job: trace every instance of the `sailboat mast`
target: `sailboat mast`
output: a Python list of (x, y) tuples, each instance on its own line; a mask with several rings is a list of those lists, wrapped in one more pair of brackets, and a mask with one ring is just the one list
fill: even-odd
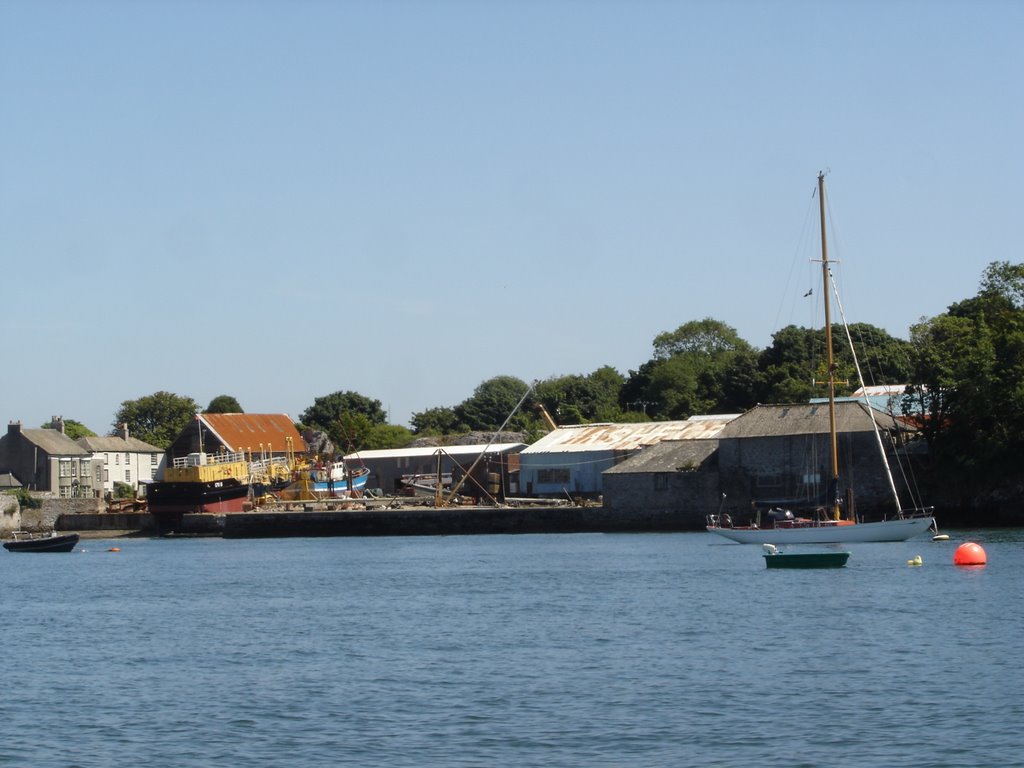
[(838, 459), (835, 396), (835, 366), (832, 339), (832, 329), (830, 303), (830, 273), (827, 247), (824, 182), (824, 174), (819, 171), (818, 182), (818, 189), (820, 221), (822, 274), (826, 352), (827, 380), (829, 411), (831, 473), (829, 486), (830, 500), (833, 518), (839, 520), (840, 511), (837, 499), (838, 487)]

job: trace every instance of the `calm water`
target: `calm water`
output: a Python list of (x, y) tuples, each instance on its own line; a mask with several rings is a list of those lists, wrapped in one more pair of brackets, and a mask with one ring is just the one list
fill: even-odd
[[(836, 571), (766, 571), (758, 547), (730, 544), (705, 534), (255, 540), (84, 540), (71, 555), (17, 555), (1, 551), (3, 670), (0, 717), (0, 765), (49, 766), (797, 766), (1023, 766), (1024, 710), (1024, 531), (950, 531), (954, 541), (853, 545), (849, 567)], [(982, 569), (955, 568), (952, 551), (966, 537), (984, 544), (990, 564)], [(905, 565), (917, 553), (925, 560), (921, 569)]]

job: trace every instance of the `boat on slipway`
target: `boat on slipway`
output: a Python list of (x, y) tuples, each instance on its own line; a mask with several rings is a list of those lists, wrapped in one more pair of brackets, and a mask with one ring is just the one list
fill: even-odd
[(361, 497), (365, 491), (370, 472), (367, 467), (349, 467), (344, 460), (329, 462), (320, 462), (295, 471), (293, 481), (273, 494), (278, 498), (285, 501), (313, 501), (331, 499), (347, 499)]
[[(905, 541), (937, 527), (930, 507), (917, 507), (909, 511), (902, 508), (878, 429), (875, 412), (869, 401), (866, 408), (872, 419), (883, 466), (895, 505), (895, 515), (882, 520), (867, 522), (857, 520), (853, 514), (844, 515), (839, 496), (839, 466), (837, 441), (836, 398), (837, 371), (832, 344), (831, 297), (834, 287), (830, 270), (826, 234), (824, 174), (818, 173), (818, 192), (826, 357), (829, 427), (830, 474), (824, 495), (803, 514), (784, 507), (781, 502), (753, 502), (756, 517), (747, 525), (734, 525), (728, 514), (708, 515), (706, 530), (736, 542), (748, 544), (789, 544)], [(856, 364), (856, 354), (844, 317), (843, 325)], [(763, 519), (759, 509), (771, 508)], [(859, 362), (856, 369), (860, 377)]]
[(147, 484), (148, 511), (153, 515), (160, 530), (176, 529), (184, 514), (225, 514), (243, 512), (246, 506), (282, 487), (292, 478), (287, 460), (279, 457), (252, 461), (242, 452), (222, 452), (215, 453), (197, 452), (173, 459), (171, 466), (165, 467), (161, 480)]

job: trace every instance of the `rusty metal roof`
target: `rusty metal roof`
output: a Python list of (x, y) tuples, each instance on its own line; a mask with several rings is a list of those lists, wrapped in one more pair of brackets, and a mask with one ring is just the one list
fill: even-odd
[(523, 451), (523, 455), (545, 453), (563, 453), (597, 451), (628, 451), (669, 440), (707, 439), (716, 437), (729, 422), (738, 417), (737, 413), (727, 415), (699, 416), (683, 421), (613, 424), (609, 423), (563, 426), (551, 432)]
[(485, 451), (489, 454), (498, 453), (515, 453), (526, 445), (522, 443), (494, 443), (492, 444), (476, 444), (441, 446), (430, 446), (367, 450), (346, 454), (345, 460), (359, 460), (406, 458), (419, 458), (432, 456), (439, 452), (452, 456), (476, 456)]
[(293, 450), (297, 453), (306, 452), (306, 445), (288, 414), (202, 413), (198, 417), (206, 427), (217, 436), (229, 451), (238, 452), (246, 451), (259, 452), (261, 446), (276, 453), (283, 453), (288, 449), (287, 438), (291, 438)]

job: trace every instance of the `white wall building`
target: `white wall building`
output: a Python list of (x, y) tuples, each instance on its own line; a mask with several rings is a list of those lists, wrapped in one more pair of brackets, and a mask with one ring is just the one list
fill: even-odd
[(165, 453), (159, 448), (129, 435), (127, 427), (122, 425), (115, 436), (80, 437), (76, 442), (92, 454), (92, 466), (96, 476), (93, 480), (93, 487), (102, 490), (103, 494), (114, 491), (114, 483), (123, 483), (132, 487), (138, 496), (141, 485), (150, 482), (156, 477)]

